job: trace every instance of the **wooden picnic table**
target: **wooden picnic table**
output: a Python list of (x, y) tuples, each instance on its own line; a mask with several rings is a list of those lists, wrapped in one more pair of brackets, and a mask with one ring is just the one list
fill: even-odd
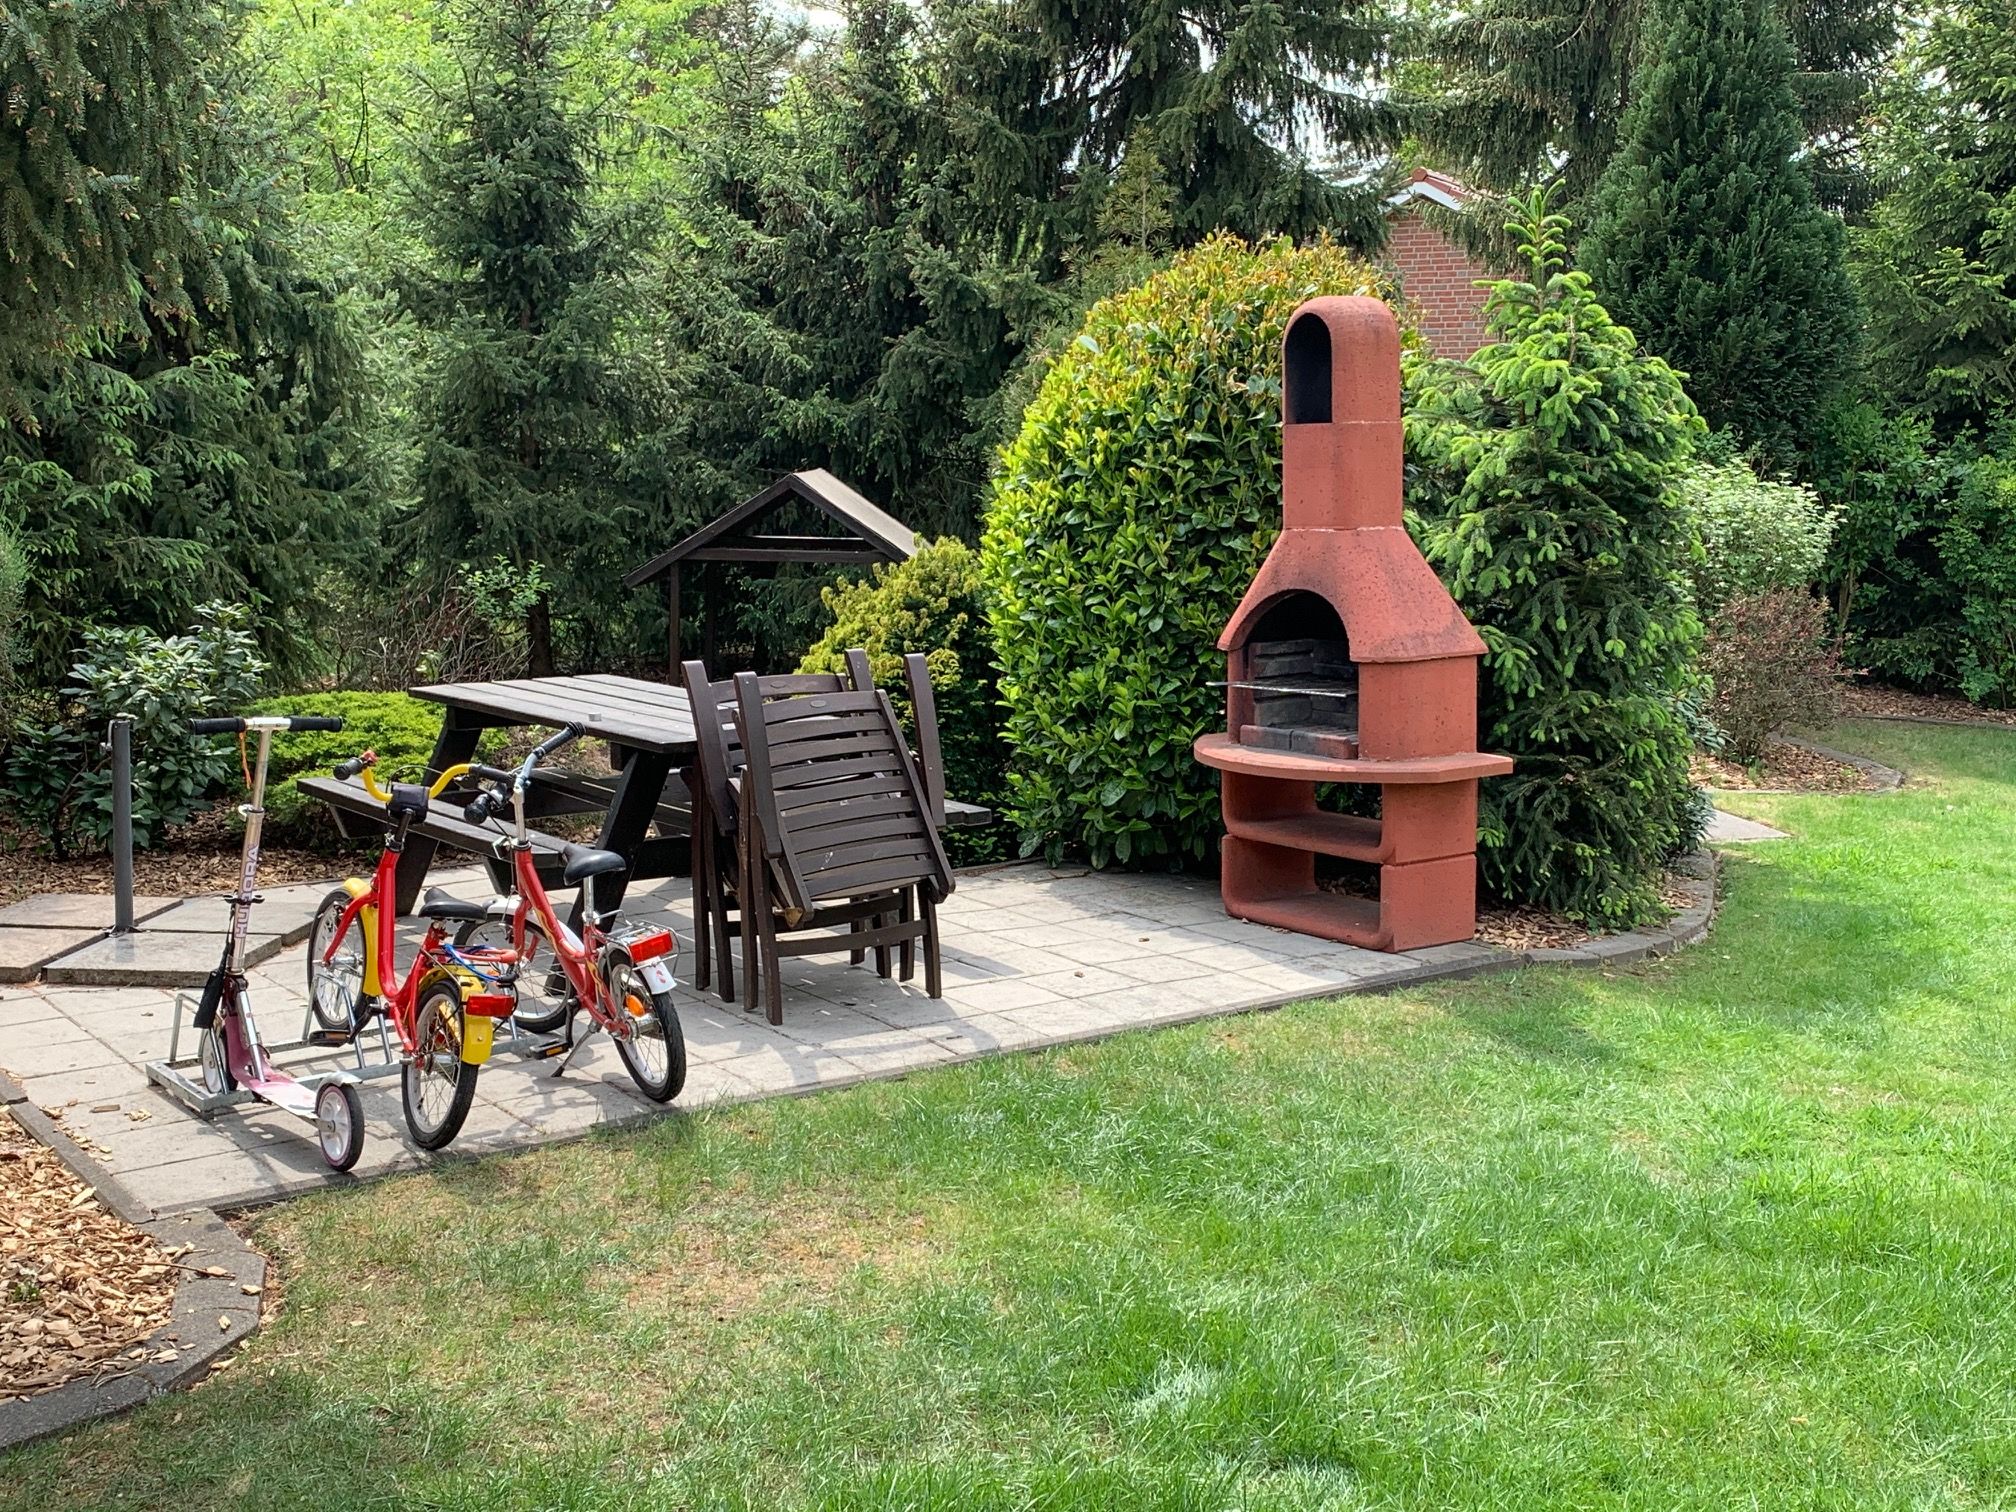
[[(489, 728), (578, 724), (609, 745), (617, 767), (613, 782), (583, 782), (554, 771), (544, 785), (557, 798), (528, 804), (528, 812), (582, 812), (584, 801), (605, 811), (595, 846), (622, 854), (630, 864), (627, 874), (613, 874), (598, 885), (598, 904), (612, 909), (620, 902), (629, 879), (690, 874), (690, 834), (647, 836), (653, 822), (663, 819), (661, 831), (672, 826), (672, 813), (660, 814), (668, 802), (677, 810), (684, 788), (678, 777), (693, 760), (697, 740), (684, 688), (609, 673), (420, 686), (409, 690), (413, 696), (445, 705), (444, 724), (429, 766), (429, 775), (474, 758), (482, 732)], [(398, 871), (399, 910), (410, 911), (440, 840), (416, 833), (410, 837)]]
[[(555, 768), (540, 768), (527, 801), (528, 820), (558, 814), (603, 813), (596, 847), (621, 853), (629, 864), (627, 872), (612, 874), (597, 884), (598, 903), (614, 908), (631, 880), (691, 875), (691, 791), (687, 778), (698, 753), (690, 703), (683, 687), (608, 673), (419, 686), (409, 690), (413, 696), (444, 705), (444, 721), (427, 772), (428, 781), (449, 767), (474, 759), (482, 733), (491, 728), (579, 724), (610, 747), (616, 770), (608, 779)], [(489, 834), (461, 821), (459, 812), (441, 812), (411, 829), (397, 871), (396, 906), (400, 915), (412, 912), (439, 846), (445, 843), (485, 853), (499, 888), (508, 886), (508, 867), (491, 851)], [(379, 810), (357, 784), (318, 776), (300, 781), (300, 788), (342, 810), (350, 808), (376, 822)], [(990, 810), (948, 799), (945, 823), (961, 827), (992, 822)], [(532, 839), (544, 876), (558, 878), (560, 842), (535, 832)]]

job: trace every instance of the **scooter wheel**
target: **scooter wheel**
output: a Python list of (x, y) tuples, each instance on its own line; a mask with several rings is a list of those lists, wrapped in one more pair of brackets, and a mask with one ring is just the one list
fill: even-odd
[(344, 1082), (326, 1082), (318, 1091), (315, 1104), (315, 1120), (318, 1145), (327, 1163), (336, 1171), (347, 1171), (355, 1165), (361, 1154), (364, 1136), (364, 1120), (361, 1099), (354, 1085)]
[(222, 1025), (215, 1022), (202, 1031), (199, 1046), (199, 1067), (205, 1091), (214, 1096), (236, 1091), (237, 1083), (229, 1065), (228, 1045)]

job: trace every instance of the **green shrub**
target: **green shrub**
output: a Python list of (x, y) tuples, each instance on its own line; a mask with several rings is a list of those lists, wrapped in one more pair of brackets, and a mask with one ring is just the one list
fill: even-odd
[(1838, 415), (1831, 446), (1823, 456), (1825, 485), (1843, 504), (1827, 567), (1838, 626), (1854, 663), (1907, 685), (1958, 692), (1976, 702), (2007, 706), (2016, 701), (2016, 426), (2004, 425), (1983, 441), (1966, 436), (1941, 445), (1923, 420), (1882, 416), (1865, 405)]
[(2016, 702), (2016, 427), (1998, 434), (1997, 444), (1973, 457), (1960, 477), (1951, 513), (1939, 535), (1940, 556), (1947, 575), (1959, 599), (1959, 629), (1954, 669), (1957, 686), (1972, 701), (2003, 706)]
[[(982, 600), (978, 558), (968, 546), (952, 537), (927, 544), (910, 561), (874, 568), (869, 579), (827, 588), (821, 596), (832, 623), (801, 660), (801, 672), (844, 672), (846, 650), (859, 647), (867, 652), (876, 684), (889, 692), (906, 724), (911, 719), (903, 668), (904, 655), (921, 652), (927, 656), (937, 706), (948, 796), (991, 806), (1001, 801), (1007, 760), (1000, 732), (997, 681)], [(987, 859), (996, 852), (998, 830), (952, 831), (947, 836), (965, 861)]]
[(334, 692), (290, 695), (260, 700), (251, 712), (270, 714), (340, 716), (347, 722), (343, 732), (280, 734), (274, 740), (266, 792), (268, 843), (313, 845), (331, 842), (337, 835), (326, 805), (301, 793), (294, 784), (298, 777), (327, 775), (337, 764), (367, 749), (377, 752), (381, 779), (394, 775), (410, 778), (422, 770), (433, 753), (443, 722), (442, 708), (399, 692)]
[(1656, 910), (1660, 863), (1699, 835), (1683, 703), (1697, 688), (1699, 626), (1685, 581), (1688, 523), (1675, 486), (1702, 425), (1675, 372), (1644, 353), (1593, 297), (1585, 275), (1566, 270), (1563, 219), (1537, 194), (1515, 224), (1531, 279), (1496, 283), (1486, 306), (1493, 341), (1465, 363), (1425, 363), (1411, 369), (1407, 436), (1424, 548), (1487, 643), (1480, 712), (1484, 747), (1514, 756), (1516, 772), (1484, 784), (1479, 858), (1487, 883), (1502, 896), (1607, 924), (1633, 924)]
[(1096, 304), (1076, 340), (1050, 370), (1016, 440), (1005, 450), (987, 518), (982, 559), (1013, 757), (1010, 809), (1028, 851), (1081, 847), (1096, 864), (1200, 859), (1215, 846), (1219, 828), (1215, 781), (1191, 756), (1195, 737), (1222, 725), (1222, 694), (1208, 685), (1224, 665), (1214, 643), (1280, 527), (1279, 341), (1295, 307), (1318, 294), (1392, 294), (1384, 274), (1333, 244), (1250, 246), (1228, 235), (1206, 240), (1139, 287)]
[(135, 843), (144, 849), (158, 839), (163, 828), (186, 819), (203, 807), (212, 790), (236, 769), (237, 753), (216, 739), (190, 736), (186, 726), (191, 718), (243, 709), (264, 670), (242, 609), (213, 603), (199, 607), (197, 624), (184, 634), (163, 638), (144, 628), (92, 628), (85, 633), (81, 658), (72, 668), (69, 683), (15, 723), (0, 769), (6, 798), (19, 816), (42, 832), (59, 858), (79, 848), (101, 849), (110, 838), (113, 800), (109, 755), (105, 748), (109, 720), (118, 713), (133, 715), (133, 818)]
[(1701, 552), (1689, 562), (1696, 603), (1701, 615), (1709, 618), (1734, 596), (1761, 594), (1777, 588), (1805, 589), (1820, 580), (1839, 511), (1806, 486), (1759, 477), (1745, 461), (1695, 461), (1680, 478), (1680, 493), (1700, 540)]

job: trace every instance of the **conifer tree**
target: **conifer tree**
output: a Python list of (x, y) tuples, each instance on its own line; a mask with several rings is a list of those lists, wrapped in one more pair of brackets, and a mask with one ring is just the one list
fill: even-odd
[[(60, 36), (79, 15), (92, 23), (72, 54), (52, 46), (47, 87), (58, 95), (76, 81), (63, 61), (89, 63), (85, 129), (69, 143), (108, 141), (178, 154), (176, 165), (138, 163), (123, 182), (97, 185), (101, 203), (66, 211), (80, 228), (98, 211), (117, 208), (121, 224), (87, 236), (63, 287), (36, 316), (39, 346), (8, 350), (16, 422), (0, 435), (0, 530), (16, 539), (16, 667), (27, 686), (54, 686), (70, 664), (84, 627), (110, 623), (179, 631), (207, 599), (245, 603), (266, 656), (288, 675), (310, 670), (317, 655), (311, 604), (321, 578), (372, 525), (356, 413), (356, 328), (345, 300), (317, 270), (277, 180), (274, 142), (249, 124), (235, 80), (235, 16), (205, 6), (144, 4), (77, 9), (61, 22), (23, 11), (9, 40)], [(91, 185), (113, 159), (100, 152), (76, 182)], [(19, 143), (29, 153), (51, 146), (31, 131)], [(130, 35), (121, 27), (143, 16), (149, 27)]]
[[(1594, 5), (1585, 0), (1482, 0), (1447, 9), (1449, 19), (1429, 23), (1417, 47), (1434, 82), (1414, 121), (1441, 167), (1473, 174), (1481, 183), (1511, 189), (1542, 176), (1562, 179), (1570, 206), (1581, 203), (1618, 148), (1625, 111), (1645, 87), (1641, 74), (1661, 60), (1650, 31), (1657, 26), (1656, 0)], [(1873, 83), (1895, 40), (1898, 0), (1774, 0), (1796, 52), (1793, 82), (1815, 184), (1827, 204), (1853, 204), (1862, 193), (1852, 140)]]
[(1596, 188), (1579, 262), (1613, 317), (1633, 330), (1644, 347), (1680, 369), (1705, 419), (1784, 465), (1805, 448), (1853, 366), (1857, 318), (1839, 221), (1816, 205), (1804, 169), (1797, 161), (1799, 126), (1790, 82), (1792, 52), (1766, 0), (1668, 0), (1653, 65), (1625, 119), (1625, 140)]
[(1871, 373), (1902, 408), (1924, 413), (1946, 434), (2016, 406), (2016, 5), (2009, 0), (1969, 0), (1933, 17), (1909, 50), (1895, 86), (1886, 94), (1872, 150), (1887, 191), (1858, 240), (1858, 273), (1870, 307)]
[(1494, 285), (1485, 313), (1493, 340), (1464, 363), (1417, 363), (1408, 372), (1409, 504), (1421, 521), (1424, 549), (1487, 644), (1480, 695), (1482, 747), (1514, 756), (1515, 772), (1483, 784), (1480, 861), (1486, 882), (1503, 897), (1614, 925), (1632, 924), (1655, 910), (1660, 863), (1696, 839), (1697, 817), (1688, 764), (1692, 743), (1680, 710), (1697, 688), (1693, 665), (1700, 632), (1683, 575), (1689, 545), (1683, 505), (1674, 487), (1702, 424), (1675, 374), (1663, 361), (1643, 354), (1593, 295), (1587, 275), (1566, 265), (1567, 222), (1536, 193), (1513, 226), (1528, 272)]
[(0, 157), (0, 401), (16, 420), (23, 418), (20, 384), (105, 333), (134, 330), (144, 313), (167, 321), (192, 315), (188, 283), (208, 281), (213, 270), (190, 214), (201, 179), (212, 94), (201, 56), (218, 38), (214, 11), (191, 0), (133, 0), (116, 6), (31, 2), (9, 6), (0, 34), (0, 113), (8, 144)]
[(1313, 151), (1378, 150), (1393, 143), (1397, 121), (1368, 84), (1387, 56), (1388, 30), (1383, 10), (1359, 0), (1205, 0), (1200, 6), (1172, 7), (1134, 0), (935, 0), (932, 25), (960, 87), (945, 98), (987, 123), (971, 137), (977, 150), (1004, 179), (1023, 171), (1047, 176), (1053, 193), (1061, 196), (1087, 166), (1111, 175), (1137, 130), (1152, 129), (1175, 194), (1176, 239), (1185, 246), (1220, 228), (1251, 236), (1333, 230), (1361, 239), (1376, 235), (1380, 196), (1369, 181), (1348, 187), (1315, 171)]
[(634, 387), (621, 368), (617, 332), (638, 227), (634, 217), (593, 203), (600, 121), (563, 88), (568, 50), (579, 38), (579, 9), (560, 0), (459, 0), (450, 11), (450, 40), (463, 81), (440, 101), (413, 188), (413, 208), (434, 260), (429, 275), (411, 281), (406, 297), (430, 335), (432, 348), (421, 415), (420, 525), (436, 562), (503, 559), (532, 589), (526, 623), (529, 668), (536, 676), (553, 670), (562, 629), (591, 637), (619, 591), (620, 568), (638, 553), (624, 532), (637, 507), (619, 466), (619, 443), (634, 421)]
[(853, 0), (841, 38), (798, 58), (797, 38), (759, 7), (737, 0), (707, 17), (720, 64), (704, 117), (694, 193), (684, 208), (699, 244), (677, 271), (670, 347), (681, 397), (682, 450), (714, 460), (714, 507), (785, 470), (824, 465), (884, 501), (913, 527), (937, 532), (970, 530), (985, 462), (969, 431), (967, 408), (998, 386), (1013, 348), (1017, 309), (1036, 298), (1031, 285), (1041, 261), (957, 166), (917, 43), (915, 15), (901, 0)]

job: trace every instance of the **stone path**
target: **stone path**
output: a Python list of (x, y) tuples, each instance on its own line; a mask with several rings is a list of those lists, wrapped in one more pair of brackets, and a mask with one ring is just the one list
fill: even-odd
[[(1019, 866), (966, 874), (942, 914), (947, 996), (930, 1001), (917, 983), (885, 982), (840, 956), (786, 962), (786, 1022), (778, 1029), (690, 986), (690, 962), (681, 960), (679, 1004), (692, 1069), (675, 1109), (849, 1084), (977, 1057), (1338, 993), (1519, 964), (1523, 957), (1472, 943), (1388, 956), (1227, 919), (1212, 883), (1183, 877), (1111, 875)], [(306, 1123), (255, 1104), (200, 1121), (145, 1081), (144, 1062), (167, 1054), (175, 994), (162, 988), (92, 988), (47, 984), (0, 988), (0, 1065), (142, 1206), (163, 1214), (201, 1206), (230, 1209), (349, 1179), (326, 1172)], [(551, 1064), (499, 1053), (483, 1071), (470, 1119), (453, 1149), (464, 1154), (531, 1145), (665, 1112), (636, 1093), (611, 1044), (598, 1036), (557, 1080)], [(262, 1033), (276, 1042), (299, 1034), (305, 1005), (305, 946), (292, 945), (249, 972)], [(368, 1137), (358, 1176), (417, 1166), (425, 1159), (405, 1141), (396, 1076), (364, 1083)], [(665, 919), (689, 942), (688, 883), (671, 879), (631, 892), (630, 916)], [(1674, 943), (1630, 935), (1574, 958), (1631, 959)], [(480, 870), (435, 879), (466, 897), (483, 896)], [(326, 1069), (332, 1053), (301, 1051), (282, 1059)]]
[(1711, 845), (1740, 842), (1789, 838), (1787, 833), (1772, 826), (1716, 808), (1704, 833), (1704, 842)]

